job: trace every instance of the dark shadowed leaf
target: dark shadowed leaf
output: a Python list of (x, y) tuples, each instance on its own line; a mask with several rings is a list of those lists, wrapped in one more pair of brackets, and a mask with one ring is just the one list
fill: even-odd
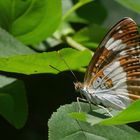
[(131, 10), (132, 10), (140, 14), (140, 1), (138, 0), (116, 0), (117, 2)]
[[(2, 115), (7, 121), (11, 123), (14, 127), (19, 128), (23, 127), (26, 121), (28, 112), (27, 105), (27, 101), (25, 93), (24, 83), (20, 81), (13, 78), (7, 77), (0, 75), (0, 115)], [(2, 29), (0, 27), (0, 57), (7, 57), (24, 54), (32, 54), (35, 52), (29, 48), (18, 41), (8, 33)]]
[[(63, 1), (63, 9), (66, 14), (64, 14), (64, 19), (66, 19), (71, 22), (84, 23), (101, 23), (106, 19), (104, 18), (108, 15), (107, 14), (106, 10), (100, 1), (84, 0), (79, 0), (79, 2), (76, 0), (72, 3), (71, 1), (67, 2), (68, 1)], [(92, 17), (91, 15), (92, 12)]]
[(23, 54), (31, 54), (35, 53), (34, 51), (20, 42), (14, 38), (14, 37), (4, 30), (0, 28), (0, 57), (5, 57), (18, 55)]
[(106, 10), (100, 1), (93, 1), (79, 8), (76, 12), (77, 16), (79, 19), (83, 19), (88, 23), (94, 23), (92, 22), (99, 24), (101, 24), (105, 19), (107, 15), (107, 11)]
[[(17, 128), (19, 128), (23, 127), (26, 121), (28, 112), (27, 103), (27, 101), (25, 93), (25, 89), (22, 82), (15, 79), (6, 78), (9, 82), (11, 79), (11, 84), (10, 82), (5, 86), (1, 88), (0, 89), (0, 114), (9, 122), (14, 126)], [(1, 79), (3, 78), (1, 77), (0, 77)], [(4, 80), (5, 81), (6, 77)]]

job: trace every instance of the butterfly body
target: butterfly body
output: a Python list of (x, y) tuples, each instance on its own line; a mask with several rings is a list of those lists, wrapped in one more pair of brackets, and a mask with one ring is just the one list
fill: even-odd
[(85, 96), (88, 101), (94, 104), (99, 105), (101, 104), (106, 107), (113, 108), (118, 110), (125, 109), (132, 101), (140, 98), (140, 42), (140, 36), (138, 32), (138, 29), (135, 22), (130, 18), (125, 18), (120, 21), (110, 30), (101, 43), (98, 48), (90, 62), (85, 75), (84, 82), (82, 83), (79, 82), (75, 83), (75, 89), (80, 92)]

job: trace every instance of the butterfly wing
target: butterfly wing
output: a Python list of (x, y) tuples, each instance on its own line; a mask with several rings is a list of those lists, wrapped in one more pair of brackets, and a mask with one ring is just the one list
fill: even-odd
[(138, 34), (138, 29), (136, 23), (130, 18), (125, 18), (120, 21), (114, 26), (111, 29), (106, 35), (102, 42), (100, 44), (98, 48), (90, 62), (85, 75), (84, 82), (85, 85), (90, 85), (92, 77), (94, 77), (98, 72), (115, 59), (120, 57), (124, 55), (123, 53), (125, 53), (125, 49), (130, 49), (130, 48), (138, 50), (139, 49), (135, 47), (140, 45), (140, 38)]
[(92, 98), (93, 102), (95, 98), (100, 100), (98, 101), (104, 105), (104, 106), (113, 108), (118, 109), (123, 109), (127, 107), (133, 100), (140, 99), (140, 55), (136, 55), (134, 50), (133, 49), (134, 54), (130, 53), (131, 54), (130, 56), (128, 52), (128, 57), (126, 54), (126, 57), (121, 57), (118, 59), (116, 59), (110, 63), (97, 73), (95, 77), (91, 79), (91, 83), (89, 89), (94, 89), (92, 93), (94, 93), (95, 94), (90, 94), (93, 99)]
[(108, 33), (103, 40), (99, 46), (99, 48), (95, 53), (95, 54), (89, 64), (87, 71), (85, 75), (84, 84), (88, 89), (92, 90), (93, 88), (95, 94), (91, 95), (94, 99), (93, 100), (98, 97), (102, 103), (106, 106), (113, 106), (120, 109), (125, 108), (129, 103), (131, 98), (133, 100), (140, 98), (140, 43), (140, 37), (136, 23), (131, 19), (129, 18), (124, 18), (124, 19), (118, 22)]

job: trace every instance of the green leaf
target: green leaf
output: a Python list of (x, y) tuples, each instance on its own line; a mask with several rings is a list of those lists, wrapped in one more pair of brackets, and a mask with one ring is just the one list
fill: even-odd
[(140, 14), (140, 1), (138, 0), (116, 0), (117, 2), (129, 9), (135, 11), (135, 12)]
[(140, 105), (140, 100), (138, 100), (136, 101), (129, 106), (128, 108), (121, 112), (117, 115), (113, 117), (102, 121), (101, 124), (107, 125), (124, 124), (134, 122), (140, 121), (140, 109), (139, 111)]
[(72, 8), (71, 6), (71, 10), (70, 8), (63, 17), (63, 21), (64, 20), (72, 13), (80, 7), (92, 1), (93, 0), (79, 0)]
[(100, 1), (95, 1), (97, 0), (93, 1), (79, 8), (76, 12), (78, 18), (80, 19), (84, 19), (86, 22), (87, 23), (94, 23), (99, 24), (103, 23), (103, 22), (107, 16), (107, 12), (103, 5)]
[[(136, 101), (129, 106), (129, 107), (124, 110), (120, 112), (121, 111), (115, 111), (109, 112), (115, 115), (113, 116), (115, 117), (108, 118), (108, 116), (106, 116), (103, 114), (108, 112), (101, 112), (104, 110), (97, 109), (97, 110), (93, 110), (92, 114), (80, 112), (81, 113), (75, 112), (71, 113), (70, 115), (71, 117), (79, 120), (82, 121), (90, 123), (92, 125), (98, 124), (109, 125), (117, 125), (129, 123), (136, 122), (140, 121), (140, 109), (139, 111), (140, 105), (140, 100), (138, 100)], [(101, 114), (100, 115), (98, 114), (97, 116), (97, 111)]]
[[(3, 87), (4, 88), (0, 88), (0, 114), (9, 122), (18, 129), (23, 127), (26, 121), (28, 112), (27, 103), (27, 101), (25, 93), (25, 89), (22, 82), (18, 80), (17, 80), (8, 85)], [(14, 80), (12, 79), (11, 79), (12, 81)], [(9, 77), (8, 80), (10, 79)]]
[(18, 55), (25, 54), (31, 54), (35, 53), (34, 51), (20, 42), (14, 38), (14, 37), (4, 30), (0, 28), (0, 57), (5, 57)]
[(89, 48), (93, 49), (97, 48), (98, 45), (102, 40), (104, 36), (107, 31), (106, 29), (98, 25), (94, 24), (91, 25), (82, 29), (78, 32), (75, 34), (74, 33), (73, 39), (79, 43)]
[[(21, 81), (8, 77), (0, 75), (0, 115), (1, 115), (9, 122), (14, 126), (17, 128), (19, 128), (23, 127), (27, 119), (28, 110), (27, 107), (27, 101), (25, 93), (24, 85)], [(32, 54), (35, 52), (29, 48), (18, 41), (12, 36), (4, 30), (0, 28), (0, 57), (7, 57), (24, 54)]]
[(70, 116), (71, 117), (80, 121), (86, 122), (92, 125), (98, 124), (104, 120), (106, 118), (108, 118), (108, 116), (106, 116), (103, 114), (101, 114), (106, 112), (99, 111), (99, 109), (96, 111), (95, 109), (92, 113), (92, 115), (90, 114), (85, 113), (87, 112), (74, 112), (69, 114)]
[(61, 20), (61, 0), (19, 0), (11, 0), (13, 1), (7, 0), (1, 0), (0, 3), (0, 14), (1, 18), (0, 21), (0, 25), (7, 30), (17, 38), (26, 44), (34, 44), (39, 42), (50, 36), (55, 31), (59, 24)]
[(69, 114), (70, 116), (71, 117), (79, 120), (82, 121), (86, 122), (87, 118), (87, 114), (84, 112), (77, 112), (79, 113), (75, 112), (73, 112)]
[[(53, 52), (38, 54), (20, 55), (4, 58), (1, 57), (0, 60), (0, 70), (3, 71), (20, 73), (27, 74), (47, 73), (58, 73), (58, 71), (51, 67), (54, 67), (61, 71), (68, 70), (70, 70), (69, 69), (64, 62), (64, 60), (66, 61), (69, 66), (72, 70), (76, 70), (82, 67), (87, 65), (91, 57), (91, 53), (88, 51), (84, 51), (80, 52), (73, 49), (63, 49), (58, 52)], [(80, 64), (79, 62), (80, 59)]]
[[(65, 1), (63, 3), (63, 9), (64, 9), (66, 14), (64, 15), (63, 19), (67, 19), (68, 21), (80, 23), (94, 23), (92, 22), (100, 24), (101, 23), (104, 21), (106, 16), (107, 16), (107, 12), (106, 10), (100, 1), (83, 0), (79, 1), (80, 2), (75, 1), (77, 2), (74, 1), (74, 3), (69, 2)], [(91, 15), (92, 12), (92, 17)]]
[[(117, 126), (105, 126), (97, 125), (91, 126), (90, 124), (83, 122), (70, 118), (68, 114), (75, 112), (79, 110), (78, 103), (73, 103), (69, 105), (61, 106), (57, 111), (57, 112), (52, 114), (51, 118), (48, 123), (49, 129), (49, 140), (91, 140), (114, 140), (118, 139), (121, 140), (134, 140), (132, 139), (139, 140), (140, 138), (140, 133), (131, 128), (125, 125)], [(90, 111), (90, 107), (86, 105), (88, 104), (80, 103), (83, 112), (88, 112)]]

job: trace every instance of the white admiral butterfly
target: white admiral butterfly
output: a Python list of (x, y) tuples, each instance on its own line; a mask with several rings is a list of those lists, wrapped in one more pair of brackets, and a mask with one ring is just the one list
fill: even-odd
[(138, 32), (138, 28), (135, 22), (130, 18), (124, 18), (115, 25), (107, 34), (103, 40), (100, 44), (98, 48), (90, 62), (85, 75), (84, 82), (82, 83), (79, 82), (75, 83), (75, 89), (83, 94), (89, 102), (98, 105), (102, 104), (104, 107), (108, 108), (113, 108), (118, 110), (125, 109), (132, 101), (140, 98), (140, 36)]

